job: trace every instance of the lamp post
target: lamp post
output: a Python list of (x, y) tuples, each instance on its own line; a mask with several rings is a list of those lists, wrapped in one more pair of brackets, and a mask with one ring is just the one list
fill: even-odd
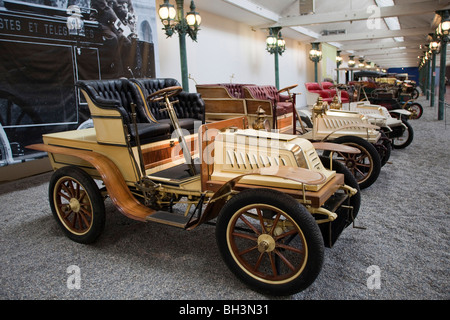
[(441, 44), (440, 55), (440, 70), (439, 93), (439, 99), (438, 120), (443, 120), (445, 112), (445, 85), (446, 57), (448, 38), (450, 31), (450, 10), (444, 10), (435, 12), (441, 16), (441, 21), (438, 27), (436, 32)]
[(201, 17), (195, 10), (195, 6), (194, 1), (191, 1), (190, 6), (190, 10), (184, 18), (184, 0), (176, 0), (176, 11), (173, 5), (169, 3), (169, 0), (164, 0), (164, 3), (160, 7), (158, 13), (162, 23), (164, 26), (165, 33), (169, 38), (176, 32), (179, 36), (180, 57), (182, 84), (183, 90), (189, 92), (186, 46), (186, 33), (193, 41), (197, 41), (197, 35), (201, 21)]
[(278, 56), (282, 54), (285, 50), (285, 42), (280, 31), (283, 27), (270, 27), (269, 30), (269, 35), (266, 39), (266, 49), (270, 54), (274, 54), (275, 70), (275, 85), (278, 90), (279, 88), (279, 60)]
[(322, 58), (322, 53), (319, 48), (319, 44), (321, 44), (317, 42), (316, 43), (312, 43), (311, 42), (312, 48), (309, 53), (309, 59), (314, 62), (314, 66), (315, 82), (318, 82), (318, 75), (317, 64)]
[[(428, 50), (424, 52), (425, 65), (426, 69), (425, 85), (426, 95), (426, 99), (429, 100), (430, 94), (430, 89), (429, 91), (430, 85), (430, 56)], [(425, 46), (428, 48), (428, 45)]]
[(340, 55), (341, 51), (339, 50), (338, 49), (336, 58), (337, 72), (337, 80), (336, 78), (338, 85), (339, 83), (339, 68), (342, 63), (343, 59)]
[(352, 55), (349, 56), (348, 67), (352, 69), (351, 70), (350, 81), (353, 81), (353, 68), (355, 67), (356, 63), (354, 59), (354, 56)]
[(431, 68), (431, 92), (430, 107), (434, 107), (435, 97), (435, 78), (436, 58), (436, 54), (439, 53), (439, 42), (436, 41), (435, 36), (436, 35), (432, 34), (430, 35), (432, 40), (429, 45), (432, 57), (431, 58), (432, 65)]

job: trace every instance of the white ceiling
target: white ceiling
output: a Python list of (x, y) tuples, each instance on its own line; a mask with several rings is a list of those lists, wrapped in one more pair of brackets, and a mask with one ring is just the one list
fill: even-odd
[[(283, 26), (282, 32), (283, 36), (304, 42), (325, 42), (335, 45), (342, 51), (341, 55), (347, 60), (346, 56), (353, 55), (357, 58), (362, 57), (366, 60), (377, 64), (384, 68), (395, 67), (414, 67), (418, 65), (418, 56), (423, 53), (419, 46), (427, 43), (427, 35), (435, 30), (437, 17), (435, 11), (441, 9), (450, 9), (450, 0), (394, 0), (394, 7), (383, 8), (377, 11), (377, 2), (380, 6), (387, 0), (315, 0), (315, 10), (313, 14), (305, 15), (300, 15), (299, 0), (195, 0), (195, 4), (200, 14), (202, 10), (247, 24), (255, 28), (263, 29), (272, 26)], [(383, 17), (395, 14), (400, 26), (400, 30), (390, 30), (384, 18), (372, 20), (378, 13)], [(343, 34), (322, 35), (324, 31), (335, 31), (345, 30)]]

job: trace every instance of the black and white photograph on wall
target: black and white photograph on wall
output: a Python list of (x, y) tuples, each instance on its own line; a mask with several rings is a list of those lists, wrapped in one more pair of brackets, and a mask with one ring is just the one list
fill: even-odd
[(92, 125), (88, 108), (86, 102), (75, 85), (78, 80), (130, 78), (150, 78), (155, 77), (156, 16), (155, 1), (141, 0), (0, 0), (0, 167), (11, 165), (44, 157), (46, 154), (27, 149), (27, 145), (42, 142), (42, 134), (77, 129)]

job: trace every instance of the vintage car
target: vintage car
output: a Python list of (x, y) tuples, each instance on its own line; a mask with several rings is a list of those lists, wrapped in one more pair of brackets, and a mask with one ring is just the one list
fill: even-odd
[[(200, 120), (196, 131), (188, 129), (197, 115), (202, 117), (201, 102), (197, 94), (181, 92), (181, 86), (166, 86), (175, 82), (158, 79), (135, 80), (119, 79), (82, 81), (77, 84), (89, 105), (94, 127), (43, 135), (43, 143), (27, 146), (32, 149), (47, 152), (54, 171), (49, 184), (49, 203), (55, 219), (69, 238), (79, 243), (92, 243), (101, 235), (106, 217), (104, 201), (107, 196), (121, 213), (130, 218), (144, 222), (154, 222), (191, 230), (207, 222), (216, 224), (216, 241), (225, 263), (241, 281), (255, 290), (274, 295), (289, 295), (305, 289), (312, 284), (320, 272), (324, 257), (324, 247), (331, 247), (343, 230), (353, 222), (359, 210), (361, 200), (358, 184), (346, 168), (331, 160), (319, 157), (315, 147), (334, 151), (359, 152), (351, 147), (326, 143), (314, 144), (295, 135), (280, 134), (249, 129), (247, 118), (241, 117), (209, 123)], [(160, 107), (159, 117), (154, 115), (154, 107)]]
[(357, 180), (361, 189), (364, 189), (372, 185), (377, 179), (383, 165), (388, 161), (391, 151), (391, 141), (380, 131), (380, 127), (371, 123), (367, 116), (357, 112), (335, 109), (336, 102), (329, 104), (319, 97), (312, 108), (299, 109), (300, 128), (301, 132), (300, 137), (313, 141), (324, 141), (348, 145), (359, 149), (361, 153), (357, 154), (338, 152), (333, 154), (326, 150), (322, 154), (327, 157), (332, 156), (337, 160), (345, 164)]
[[(403, 109), (397, 109), (389, 111), (383, 106), (372, 104), (366, 100), (362, 102), (354, 102), (349, 104), (349, 110), (365, 115), (372, 124), (379, 126), (384, 133), (391, 142), (393, 148), (400, 149), (406, 148), (408, 146), (412, 143), (414, 136), (414, 132), (413, 128), (407, 119), (411, 116), (411, 112)], [(392, 113), (397, 116), (393, 118)]]
[(355, 79), (360, 80), (365, 77), (369, 77), (371, 81), (354, 81), (350, 82), (357, 96), (356, 101), (370, 101), (372, 104), (381, 105), (390, 110), (388, 111), (402, 109), (409, 111), (411, 113), (408, 119), (418, 119), (422, 116), (423, 108), (421, 104), (416, 101), (419, 96), (417, 89), (413, 88), (411, 84), (405, 83), (394, 78), (387, 78), (370, 71), (363, 71), (355, 73)]

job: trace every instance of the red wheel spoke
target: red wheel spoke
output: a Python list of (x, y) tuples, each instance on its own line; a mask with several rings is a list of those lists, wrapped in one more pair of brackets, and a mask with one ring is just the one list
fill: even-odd
[(75, 214), (73, 219), (72, 222), (72, 228), (75, 229), (76, 229), (77, 216), (79, 215)]
[(71, 197), (65, 194), (60, 191), (57, 193), (57, 194), (62, 197), (65, 198), (65, 199), (70, 201)]
[(265, 230), (265, 226), (264, 221), (260, 208), (258, 208), (256, 209), (258, 216), (261, 227), (261, 230), (265, 231), (263, 230)]
[(71, 210), (66, 211), (68, 212), (64, 212), (63, 217), (64, 220), (68, 220), (67, 218), (74, 212)]
[(275, 218), (273, 222), (273, 227), (271, 228), (270, 235), (273, 235), (274, 229), (275, 231), (275, 226), (276, 226), (280, 218), (281, 214), (281, 212), (279, 212)]
[(363, 173), (358, 167), (355, 167), (355, 169), (359, 174), (360, 172), (360, 176), (361, 174), (364, 178), (367, 174)]
[(257, 246), (253, 246), (255, 247), (250, 247), (244, 250), (239, 252), (238, 255), (241, 256), (252, 251), (257, 249)]
[(259, 235), (262, 233), (258, 231), (255, 227), (255, 226), (250, 223), (244, 216), (245, 215), (241, 215), (239, 218), (250, 228), (257, 234)]
[(254, 241), (257, 241), (257, 237), (253, 236), (249, 234), (240, 233), (236, 232), (233, 232), (232, 234), (233, 236), (242, 238)]
[(80, 199), (80, 191), (81, 185), (77, 183), (76, 185), (76, 189), (75, 196), (77, 199)]
[(82, 207), (80, 207), (80, 212), (82, 212), (84, 216), (86, 216), (90, 218), (92, 217), (92, 213), (84, 208)]
[(360, 167), (365, 167), (369, 168), (372, 166), (370, 164), (362, 163), (358, 163), (357, 166)]
[(277, 241), (291, 235), (298, 233), (299, 232), (295, 229), (293, 229), (289, 231), (275, 237), (274, 236), (275, 241)]
[(263, 253), (260, 253), (260, 254), (257, 261), (256, 262), (254, 266), (254, 271), (257, 271), (262, 261), (264, 255), (264, 251)]
[(303, 253), (305, 252), (303, 248), (298, 248), (291, 246), (283, 244), (277, 244), (277, 247), (288, 250), (301, 254), (305, 254)]
[(87, 219), (87, 215), (88, 217), (92, 216), (90, 214), (86, 215), (81, 212), (79, 212), (79, 217), (81, 218), (80, 223), (81, 221), (82, 220), (86, 226), (89, 226), (90, 225), (90, 221)]
[(80, 202), (81, 203), (87, 194), (84, 190), (81, 194), (79, 192), (79, 198), (78, 199)]
[(272, 254), (270, 253), (268, 253), (269, 258), (271, 266), (272, 271), (274, 276), (276, 277), (278, 274), (277, 268), (275, 262), (275, 261)]
[(68, 187), (69, 186), (66, 186), (63, 182), (61, 185), (61, 189), (67, 193), (69, 197), (70, 200), (72, 194), (71, 193), (71, 192)]
[(67, 189), (69, 193), (72, 196), (70, 197), (74, 197), (76, 196), (74, 190), (75, 192), (72, 180), (68, 180), (67, 185)]
[(290, 263), (282, 253), (277, 250), (274, 250), (275, 254), (277, 254), (280, 258), (289, 268), (290, 269), (293, 271), (295, 271), (295, 267)]

